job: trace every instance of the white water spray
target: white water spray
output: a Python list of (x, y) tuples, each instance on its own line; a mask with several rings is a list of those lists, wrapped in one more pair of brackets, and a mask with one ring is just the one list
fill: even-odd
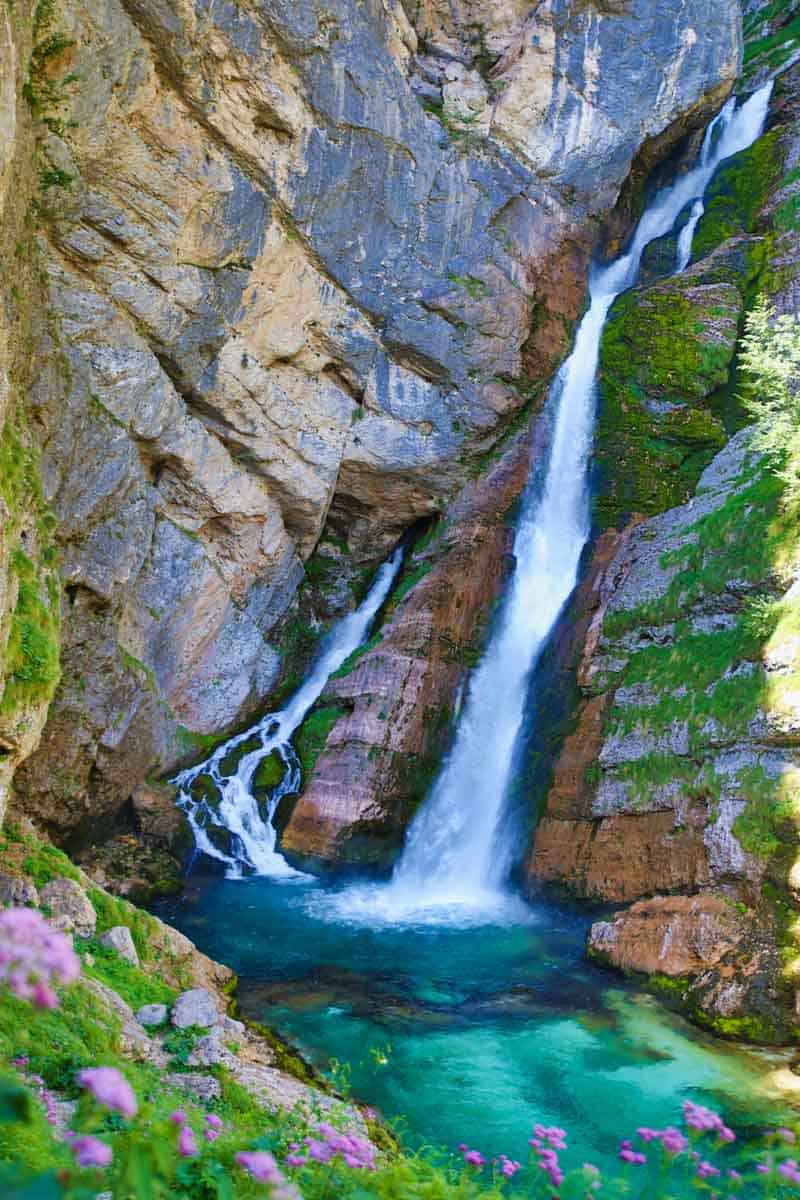
[[(590, 283), (590, 306), (578, 328), (573, 351), (558, 373), (550, 398), (556, 421), (542, 490), (530, 485), (514, 540), (515, 570), (496, 629), (472, 681), (452, 749), (428, 799), (412, 825), (404, 851), (391, 880), (371, 901), (384, 915), (404, 915), (457, 906), (479, 911), (495, 906), (502, 893), (508, 858), (494, 844), (511, 775), (515, 747), (522, 724), (531, 672), (576, 582), (580, 560), (590, 531), (588, 469), (595, 413), (595, 383), (601, 336), (610, 307), (617, 296), (636, 283), (642, 252), (650, 242), (669, 233), (686, 204), (700, 200), (720, 161), (748, 147), (763, 129), (771, 88), (768, 83), (737, 110), (731, 100), (709, 126), (698, 164), (656, 195), (639, 222), (628, 250), (610, 265), (593, 273)], [(691, 254), (691, 240), (687, 234), (687, 260)]]
[[(379, 570), (365, 599), (356, 610), (339, 620), (323, 642), (320, 653), (304, 683), (280, 712), (266, 714), (256, 725), (221, 745), (207, 760), (179, 773), (174, 780), (180, 790), (177, 802), (186, 815), (193, 833), (197, 850), (225, 864), (228, 878), (240, 878), (245, 872), (276, 877), (298, 877), (301, 873), (294, 870), (276, 849), (276, 833), (272, 820), (282, 797), (300, 790), (300, 766), (290, 738), (323, 690), (329, 678), (364, 641), (375, 616), (389, 594), (402, 562), (403, 550), (399, 548)], [(254, 775), (260, 763), (275, 751), (284, 762), (284, 774), (263, 813), (251, 789)], [(220, 802), (214, 805), (209, 798), (192, 794), (192, 785), (201, 776), (209, 776)], [(257, 746), (243, 753), (232, 776), (223, 772), (223, 761), (241, 745), (257, 740)], [(221, 848), (219, 834), (223, 833), (227, 848)], [(212, 838), (216, 826), (217, 841)]]

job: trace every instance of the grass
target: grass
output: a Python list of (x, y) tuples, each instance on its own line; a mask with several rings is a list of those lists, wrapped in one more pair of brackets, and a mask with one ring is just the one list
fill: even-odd
[[(83, 974), (104, 984), (119, 994), (135, 1012), (144, 1005), (161, 1003), (171, 1005), (177, 994), (176, 990), (165, 983), (156, 975), (150, 975), (130, 963), (114, 950), (101, 944), (97, 938), (79, 940), (77, 947), (83, 960)], [(87, 955), (93, 959), (91, 966), (87, 961)]]

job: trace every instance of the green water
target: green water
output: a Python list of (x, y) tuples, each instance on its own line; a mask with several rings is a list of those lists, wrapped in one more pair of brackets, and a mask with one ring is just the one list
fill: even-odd
[(203, 883), (160, 909), (206, 952), (230, 964), (239, 973), (242, 1011), (283, 1031), (321, 1068), (328, 1068), (332, 1058), (350, 1064), (353, 1093), (389, 1118), (400, 1118), (407, 1143), (455, 1148), (463, 1140), (491, 1155), (525, 1156), (533, 1122), (555, 1123), (570, 1130), (570, 1163), (607, 1161), (615, 1155), (619, 1140), (640, 1124), (660, 1125), (677, 1121), (682, 1100), (689, 1098), (720, 1108), (742, 1134), (776, 1121), (780, 1111), (767, 1088), (768, 1060), (704, 1036), (649, 997), (583, 960), (585, 920), (551, 905), (524, 906), (519, 900), (492, 916), (491, 923), (398, 925), (380, 916), (379, 887), (331, 889), (316, 882), (255, 879)]

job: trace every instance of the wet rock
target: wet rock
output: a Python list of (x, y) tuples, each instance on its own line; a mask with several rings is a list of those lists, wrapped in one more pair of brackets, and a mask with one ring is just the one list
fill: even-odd
[(180, 994), (176, 999), (173, 1005), (170, 1018), (172, 1025), (177, 1028), (200, 1027), (207, 1028), (216, 1025), (219, 1019), (219, 1013), (215, 1000), (208, 991), (203, 988), (195, 988)]
[(72, 927), (78, 937), (87, 938), (94, 934), (97, 921), (96, 913), (87, 895), (78, 883), (69, 878), (60, 878), (47, 883), (40, 891), (40, 902), (49, 909), (54, 919), (66, 921), (66, 928)]
[(134, 966), (139, 967), (139, 957), (130, 931), (127, 926), (116, 926), (111, 928), (99, 937), (100, 944), (112, 949)]

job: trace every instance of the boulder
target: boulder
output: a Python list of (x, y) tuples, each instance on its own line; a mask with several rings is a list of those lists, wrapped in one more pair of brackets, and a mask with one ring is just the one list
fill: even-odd
[(148, 1004), (139, 1009), (136, 1014), (136, 1018), (140, 1024), (146, 1027), (154, 1027), (159, 1026), (165, 1023), (167, 1019), (169, 1010), (167, 1005), (163, 1004)]
[(187, 1060), (188, 1065), (192, 1067), (205, 1067), (224, 1066), (228, 1069), (235, 1072), (239, 1066), (239, 1059), (225, 1046), (220, 1029), (214, 1029), (211, 1033), (197, 1040)]
[(130, 930), (127, 926), (115, 926), (101, 935), (99, 939), (101, 944), (114, 950), (122, 957), (137, 968), (140, 964), (138, 954)]
[(182, 993), (176, 999), (172, 1009), (171, 1018), (171, 1024), (177, 1028), (199, 1027), (206, 1028), (215, 1026), (219, 1020), (219, 1013), (215, 1002), (210, 993), (203, 988), (195, 988)]
[(3, 873), (0, 877), (0, 904), (5, 905), (39, 907), (39, 896), (35, 885), (28, 879)]
[(94, 909), (87, 895), (77, 882), (66, 877), (50, 881), (40, 892), (40, 900), (43, 906), (48, 907), (54, 919), (61, 922), (60, 927), (65, 930), (72, 928), (79, 937), (87, 938), (92, 936), (96, 930), (97, 917)]

